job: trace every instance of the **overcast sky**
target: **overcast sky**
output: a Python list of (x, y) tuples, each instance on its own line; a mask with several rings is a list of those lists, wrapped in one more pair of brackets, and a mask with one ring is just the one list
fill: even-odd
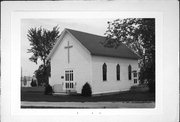
[(39, 59), (38, 64), (34, 64), (36, 63), (30, 61), (29, 59), (32, 55), (32, 53), (27, 53), (27, 49), (30, 49), (30, 44), (27, 38), (27, 33), (30, 28), (40, 27), (47, 29), (52, 30), (53, 27), (57, 25), (60, 27), (60, 32), (61, 32), (65, 29), (63, 28), (68, 28), (86, 32), (103, 36), (104, 34), (107, 29), (107, 21), (111, 21), (113, 19), (108, 18), (106, 19), (22, 19), (21, 24), (21, 57), (22, 75), (25, 76), (32, 76), (35, 70), (37, 70), (40, 64), (42, 64), (42, 63)]

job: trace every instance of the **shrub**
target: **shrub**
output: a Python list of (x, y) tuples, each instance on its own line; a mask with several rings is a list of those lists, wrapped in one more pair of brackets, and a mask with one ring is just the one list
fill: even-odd
[(138, 87), (139, 86), (131, 86), (130, 91), (135, 91)]
[(90, 86), (89, 83), (85, 83), (85, 84), (82, 89), (82, 93), (81, 91), (82, 96), (86, 96), (87, 97), (92, 95), (92, 91)]
[(32, 87), (36, 87), (37, 86), (36, 82), (32, 80), (31, 85)]
[(140, 85), (132, 86), (131, 85), (130, 91), (137, 92), (145, 92), (149, 90), (148, 86), (145, 84), (138, 84)]
[(45, 86), (45, 89), (44, 94), (47, 95), (51, 95), (53, 93), (53, 89), (52, 88), (49, 84)]

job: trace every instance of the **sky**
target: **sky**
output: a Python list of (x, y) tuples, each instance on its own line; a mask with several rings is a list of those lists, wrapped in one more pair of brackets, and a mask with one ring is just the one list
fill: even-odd
[(35, 63), (29, 60), (29, 59), (32, 55), (32, 53), (27, 53), (27, 49), (31, 49), (29, 41), (27, 38), (28, 31), (30, 28), (41, 27), (50, 30), (52, 30), (53, 27), (58, 25), (60, 29), (59, 28), (60, 33), (66, 28), (74, 29), (75, 30), (82, 31), (86, 32), (103, 36), (107, 29), (108, 23), (107, 25), (107, 21), (111, 21), (114, 19), (106, 18), (101, 19), (22, 19), (21, 22), (21, 63), (22, 75), (25, 76), (33, 76), (34, 71), (38, 69), (39, 65), (43, 64), (42, 63), (39, 59), (38, 62), (38, 64)]

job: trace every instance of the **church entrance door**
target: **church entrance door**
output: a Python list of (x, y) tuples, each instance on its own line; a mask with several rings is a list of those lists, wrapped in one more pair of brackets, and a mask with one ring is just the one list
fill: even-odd
[(76, 83), (74, 81), (74, 75), (73, 70), (65, 70), (65, 77), (64, 86), (65, 90), (69, 92), (74, 91), (75, 91), (75, 87)]

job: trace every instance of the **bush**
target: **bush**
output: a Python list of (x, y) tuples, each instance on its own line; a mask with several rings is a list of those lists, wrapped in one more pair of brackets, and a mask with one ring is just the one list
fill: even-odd
[(44, 94), (47, 95), (51, 95), (53, 93), (53, 89), (52, 88), (49, 84), (45, 86), (45, 89)]
[(92, 95), (92, 91), (90, 86), (89, 83), (85, 83), (85, 84), (82, 89), (82, 93), (81, 91), (82, 96), (86, 96), (87, 97)]
[(32, 81), (31, 84), (32, 87), (36, 87), (37, 85), (35, 81)]
[(137, 92), (145, 92), (149, 90), (148, 86), (145, 84), (138, 84), (140, 85), (131, 86), (130, 91)]

